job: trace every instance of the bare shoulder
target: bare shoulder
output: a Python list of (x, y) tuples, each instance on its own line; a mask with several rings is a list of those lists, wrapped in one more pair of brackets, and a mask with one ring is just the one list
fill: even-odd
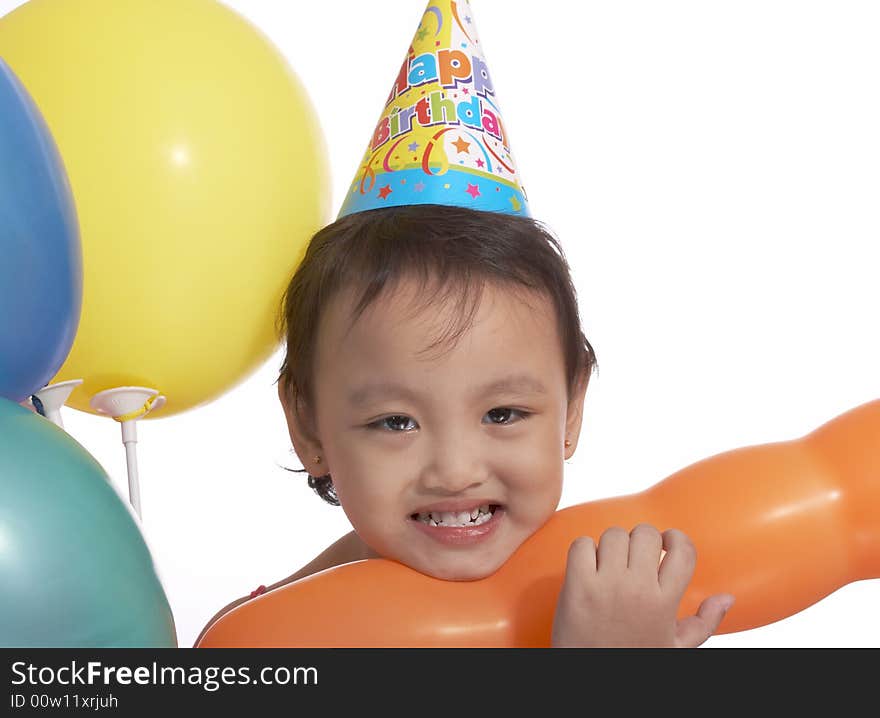
[(326, 549), (312, 561), (295, 573), (268, 588), (271, 590), (329, 568), (364, 559), (377, 557), (361, 540), (355, 532), (351, 531)]
[[(347, 563), (364, 559), (377, 557), (360, 539), (355, 532), (351, 531), (327, 548), (313, 560), (293, 574), (267, 587), (267, 591), (271, 591), (323, 570)], [(221, 617), (238, 606), (250, 600), (253, 596), (249, 595), (235, 600), (223, 608), (212, 617), (201, 631), (194, 645), (196, 648), (208, 629)]]

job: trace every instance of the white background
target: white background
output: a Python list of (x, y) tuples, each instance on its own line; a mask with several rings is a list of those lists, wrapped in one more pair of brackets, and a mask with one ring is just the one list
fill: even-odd
[[(601, 370), (588, 392), (582, 442), (567, 470), (562, 506), (643, 490), (692, 462), (728, 449), (800, 436), (842, 412), (880, 396), (880, 333), (877, 328), (880, 197), (880, 9), (874, 2), (783, 0), (598, 2), (473, 0), (474, 16), (533, 214), (559, 234), (573, 267), (587, 334), (597, 351)], [(273, 383), (282, 357), (278, 353), (255, 374), (209, 405), (168, 419), (141, 422), (139, 451), (144, 530), (173, 609), (181, 646), (190, 646), (205, 622), (225, 603), (291, 574), (350, 528), (341, 510), (325, 504), (282, 465), (301, 468), (292, 454)], [(424, 9), (425, 0), (286, 2), (278, 0), (229, 0), (276, 44), (309, 90), (328, 141), (336, 212)], [(880, 579), (849, 584), (808, 609), (770, 626), (711, 638), (705, 646), (880, 646)], [(65, 427), (102, 463), (122, 492), (126, 492), (125, 460), (116, 423), (65, 408)], [(346, 107), (330, 83), (345, 77)], [(23, 3), (0, 0), (0, 15)]]

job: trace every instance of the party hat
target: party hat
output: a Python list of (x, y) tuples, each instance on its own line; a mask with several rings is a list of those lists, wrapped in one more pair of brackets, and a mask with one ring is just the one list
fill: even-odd
[(346, 195), (339, 217), (382, 207), (424, 204), (444, 204), (519, 215), (529, 215), (525, 192), (519, 180), (488, 68), (467, 0), (430, 0), (354, 179)]

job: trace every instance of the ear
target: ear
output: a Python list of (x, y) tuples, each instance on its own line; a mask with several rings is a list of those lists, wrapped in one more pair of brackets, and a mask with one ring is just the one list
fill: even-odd
[(590, 377), (589, 372), (584, 371), (576, 383), (572, 395), (569, 400), (566, 417), (565, 438), (571, 444), (564, 448), (564, 460), (570, 459), (576, 449), (581, 428), (585, 395)]
[[(304, 467), (312, 476), (319, 476), (330, 473), (328, 462), (322, 451), (322, 446), (311, 424), (311, 418), (302, 403), (298, 401), (300, 412), (295, 411), (294, 400), (287, 390), (286, 380), (282, 376), (278, 381), (278, 394), (288, 426), (290, 438), (297, 456)], [(321, 464), (315, 462), (316, 457), (321, 457)]]

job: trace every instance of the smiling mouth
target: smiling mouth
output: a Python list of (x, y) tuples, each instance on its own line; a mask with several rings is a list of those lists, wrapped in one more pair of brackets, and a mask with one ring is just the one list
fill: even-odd
[(489, 521), (500, 506), (499, 504), (484, 504), (469, 511), (452, 512), (446, 511), (419, 512), (411, 514), (410, 518), (431, 526), (444, 527), (454, 527), (475, 526)]

